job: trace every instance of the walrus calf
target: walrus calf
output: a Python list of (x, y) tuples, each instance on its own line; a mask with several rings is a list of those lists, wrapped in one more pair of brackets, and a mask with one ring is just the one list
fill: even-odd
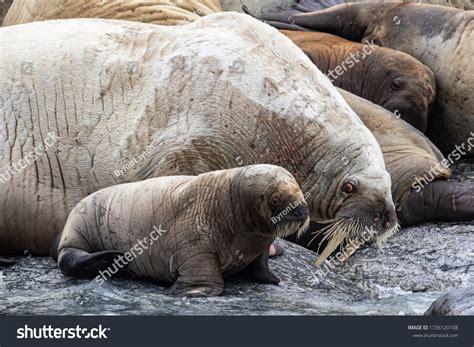
[(353, 223), (355, 233), (372, 227), (379, 236), (397, 229), (395, 208), (392, 200), (389, 175), (385, 168), (382, 152), (374, 137), (327, 79), (289, 39), (275, 29), (247, 15), (234, 13), (220, 13), (207, 16), (193, 23), (175, 27), (161, 26), (125, 21), (94, 19), (45, 21), (0, 28), (0, 44), (10, 49), (1, 51), (0, 82), (1, 111), (0, 116), (0, 162), (2, 183), (0, 187), (0, 253), (23, 253), (26, 248), (33, 254), (47, 254), (53, 239), (63, 228), (68, 214), (77, 203), (89, 194), (108, 186), (162, 176), (191, 175), (246, 165), (267, 163), (284, 167), (293, 175), (305, 194), (312, 219), (338, 222), (334, 230), (341, 236), (344, 230), (337, 227)]
[(177, 25), (191, 22), (209, 14), (221, 11), (219, 0), (15, 0), (4, 18), (3, 26), (6, 26), (53, 19), (84, 18), (98, 18), (126, 20), (163, 25)]
[(322, 72), (328, 75), (334, 85), (377, 104), (394, 113), (424, 133), (428, 123), (428, 117), (435, 99), (436, 85), (435, 78), (430, 69), (408, 54), (375, 45), (370, 45), (353, 42), (327, 33), (280, 30), (288, 37), (303, 51)]
[[(402, 51), (411, 55), (429, 67), (437, 78), (437, 93), (427, 132), (428, 137), (446, 154), (454, 150), (458, 146), (466, 146), (467, 139), (471, 137), (470, 133), (474, 128), (474, 99), (471, 94), (474, 87), (474, 70), (471, 65), (474, 54), (474, 12), (434, 5), (406, 3), (377, 3), (371, 2), (342, 4), (320, 11), (301, 13), (311, 11), (313, 7), (320, 8), (324, 1), (303, 1), (299, 4), (272, 10), (262, 16), (263, 19), (282, 29), (324, 31), (357, 42), (373, 42), (378, 45)], [(474, 151), (469, 151), (465, 156), (474, 157)]]
[(113, 272), (117, 272), (118, 258), (126, 265), (126, 272), (135, 278), (151, 280), (163, 284), (172, 284), (171, 293), (175, 295), (196, 296), (220, 295), (224, 287), (223, 277), (232, 275), (246, 268), (246, 274), (259, 283), (277, 284), (279, 280), (268, 269), (265, 255), (275, 238), (303, 232), (309, 224), (309, 211), (302, 192), (292, 175), (283, 168), (270, 165), (254, 165), (240, 168), (211, 172), (195, 176), (174, 176), (154, 178), (139, 182), (117, 185), (100, 190), (82, 200), (72, 211), (67, 221), (59, 243), (58, 264), (64, 274), (81, 278), (92, 278), (102, 274), (115, 263)]

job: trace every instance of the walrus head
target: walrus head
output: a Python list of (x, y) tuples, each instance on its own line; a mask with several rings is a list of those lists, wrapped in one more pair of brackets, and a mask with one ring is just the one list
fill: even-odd
[(305, 231), (309, 225), (310, 220), (308, 207), (303, 194), (298, 184), (294, 178), (286, 169), (272, 165), (251, 165), (244, 168), (242, 173), (246, 179), (244, 186), (240, 186), (240, 195), (243, 203), (247, 204), (254, 211), (258, 211), (257, 215), (251, 216), (255, 226), (259, 226), (257, 230), (272, 234), (275, 237), (285, 237), (297, 233), (298, 236)]
[(378, 64), (371, 64), (367, 77), (372, 83), (363, 84), (367, 87), (362, 96), (368, 99), (370, 95), (372, 100), (386, 109), (394, 113), (422, 132), (425, 132), (428, 124), (428, 117), (435, 99), (436, 84), (434, 75), (429, 68), (407, 54), (384, 48), (379, 48), (380, 52), (389, 51), (389, 54), (380, 54), (376, 57), (377, 53), (369, 57), (369, 65), (371, 59), (377, 59)]
[[(343, 153), (327, 153), (326, 166), (320, 180), (324, 182), (308, 190), (308, 203), (311, 211), (323, 216), (323, 220), (312, 219), (323, 224), (327, 224), (323, 229), (318, 230), (311, 242), (318, 237), (320, 244), (327, 244), (317, 261), (316, 265), (320, 265), (337, 247), (351, 241), (357, 241), (362, 244), (375, 238), (379, 246), (399, 229), (395, 208), (390, 190), (391, 184), (390, 176), (385, 169), (385, 165), (375, 146), (366, 145), (361, 147), (347, 146)], [(355, 137), (360, 136), (354, 132), (350, 136)]]

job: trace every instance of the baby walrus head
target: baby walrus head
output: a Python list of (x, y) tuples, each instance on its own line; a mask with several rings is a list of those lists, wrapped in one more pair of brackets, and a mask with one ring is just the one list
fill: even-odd
[(247, 218), (250, 223), (250, 232), (263, 234), (261, 236), (285, 237), (295, 233), (299, 235), (307, 229), (310, 220), (308, 207), (304, 197), (304, 195), (294, 177), (286, 169), (273, 165), (252, 165), (243, 168), (236, 172), (236, 178), (245, 178), (232, 181), (238, 185), (239, 200), (240, 204), (246, 205), (246, 212), (242, 209), (242, 218)]

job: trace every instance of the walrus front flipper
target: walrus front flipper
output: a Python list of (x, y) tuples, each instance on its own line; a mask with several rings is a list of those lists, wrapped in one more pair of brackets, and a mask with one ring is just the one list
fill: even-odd
[(220, 269), (219, 263), (215, 254), (207, 254), (199, 253), (194, 256), (191, 256), (177, 269), (178, 277), (176, 281), (170, 289), (170, 294), (176, 296), (196, 297), (217, 296), (223, 293), (224, 285), (224, 281)]
[[(124, 253), (117, 251), (104, 251), (93, 253), (89, 253), (80, 249), (68, 247), (69, 248), (64, 248), (59, 251), (58, 265), (62, 273), (65, 275), (83, 279), (91, 279), (96, 277), (100, 271), (104, 271), (111, 267), (116, 259)], [(115, 265), (115, 272), (117, 272), (117, 265)]]
[(399, 199), (399, 210), (398, 215), (402, 226), (407, 226), (430, 221), (455, 222), (471, 221), (474, 220), (474, 183), (468, 183), (450, 182), (441, 180), (437, 180), (429, 183), (418, 192), (414, 188), (407, 192)]
[(284, 254), (284, 249), (282, 245), (275, 242), (270, 246), (269, 251), (269, 257), (276, 257), (280, 256)]
[(280, 281), (270, 270), (268, 266), (268, 262), (269, 254), (268, 250), (259, 256), (245, 268), (242, 270), (241, 274), (250, 281), (263, 284), (273, 284), (277, 285)]

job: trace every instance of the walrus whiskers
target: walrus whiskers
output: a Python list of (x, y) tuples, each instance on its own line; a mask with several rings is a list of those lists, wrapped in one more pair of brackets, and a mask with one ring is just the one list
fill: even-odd
[(294, 222), (282, 224), (277, 226), (275, 232), (276, 237), (283, 238), (284, 238), (294, 233), (295, 228), (297, 228), (296, 236), (298, 237), (307, 230), (308, 227), (310, 222), (310, 218), (306, 219), (304, 223), (298, 222)]
[(333, 219), (331, 222), (327, 222), (330, 223), (330, 224), (315, 232), (314, 233), (315, 236), (311, 239), (307, 246), (309, 246), (316, 238), (318, 236), (322, 233), (326, 231), (329, 232), (337, 225), (343, 221), (343, 219), (336, 219), (338, 220)]
[(382, 234), (377, 236), (375, 240), (378, 248), (381, 249), (383, 248), (385, 242), (391, 237), (397, 233), (400, 229), (400, 223), (398, 219), (395, 224), (383, 233)]
[[(372, 227), (357, 219), (347, 219), (347, 218), (339, 220), (339, 221), (316, 232), (316, 236), (309, 242), (312, 242), (317, 235), (324, 231), (324, 236), (320, 243), (322, 243), (329, 238), (329, 242), (320, 255), (315, 263), (316, 266), (320, 266), (330, 255), (335, 249), (345, 241), (350, 241), (356, 239), (365, 231), (369, 232), (370, 240), (375, 233)], [(377, 246), (378, 245), (380, 249), (384, 242), (398, 231), (400, 227), (397, 220), (396, 224), (387, 229), (382, 235), (376, 237)], [(353, 247), (349, 252), (344, 254), (342, 258), (342, 262), (348, 259), (362, 244), (359, 242), (357, 247)]]

